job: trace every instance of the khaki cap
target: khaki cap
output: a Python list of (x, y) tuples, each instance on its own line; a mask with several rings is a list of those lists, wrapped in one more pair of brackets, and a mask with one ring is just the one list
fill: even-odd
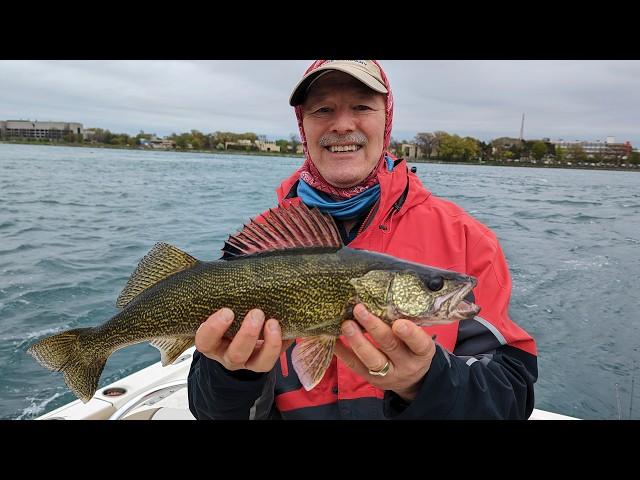
[(303, 103), (311, 83), (320, 75), (328, 71), (335, 70), (349, 74), (363, 83), (370, 88), (380, 93), (388, 93), (381, 75), (380, 69), (375, 63), (370, 60), (328, 60), (319, 67), (305, 75), (294, 89), (289, 102), (291, 106), (296, 106)]

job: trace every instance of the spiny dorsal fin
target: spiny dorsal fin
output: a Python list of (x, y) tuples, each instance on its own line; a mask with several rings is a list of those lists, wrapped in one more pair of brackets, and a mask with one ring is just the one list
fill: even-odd
[(325, 247), (339, 248), (343, 245), (337, 228), (333, 219), (330, 215), (321, 213), (317, 208), (310, 209), (301, 202), (299, 205), (282, 206), (272, 209), (262, 216), (264, 222), (257, 222), (253, 219), (239, 232), (229, 237), (222, 250), (225, 255), (233, 257), (272, 251), (298, 248)]
[(184, 351), (194, 345), (195, 341), (195, 337), (159, 337), (149, 343), (161, 352), (161, 358), (162, 366), (166, 366), (174, 362), (180, 355)]
[(134, 298), (148, 288), (160, 281), (176, 273), (191, 267), (197, 264), (199, 261), (188, 254), (173, 246), (165, 243), (157, 243), (142, 259), (128, 281), (128, 282), (120, 294), (116, 302), (117, 307), (123, 308)]

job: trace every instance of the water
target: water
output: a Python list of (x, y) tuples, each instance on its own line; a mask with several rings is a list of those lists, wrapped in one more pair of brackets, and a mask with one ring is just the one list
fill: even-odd
[[(0, 145), (0, 419), (32, 419), (75, 399), (63, 383), (61, 375), (44, 370), (25, 351), (34, 341), (64, 329), (99, 325), (117, 312), (114, 301), (139, 260), (157, 240), (171, 243), (204, 260), (216, 259), (227, 235), (252, 216), (274, 205), (276, 185), (300, 164), (300, 158), (287, 158), (13, 145)], [(638, 324), (640, 261), (640, 173), (474, 166), (417, 164), (419, 176), (434, 194), (453, 200), (495, 231), (502, 244), (514, 280), (510, 315), (538, 340), (540, 378), (536, 385), (536, 408), (589, 419), (629, 418), (631, 383), (639, 357), (640, 331)], [(109, 359), (100, 382), (100, 387), (160, 360), (156, 349), (145, 344), (119, 350)], [(640, 404), (636, 389), (632, 418), (640, 419)]]

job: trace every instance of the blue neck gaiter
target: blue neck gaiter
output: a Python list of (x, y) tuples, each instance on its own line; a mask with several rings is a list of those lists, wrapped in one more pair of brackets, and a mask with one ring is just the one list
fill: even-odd
[(304, 180), (300, 179), (297, 189), (297, 193), (304, 204), (310, 208), (317, 207), (321, 212), (329, 214), (336, 219), (342, 221), (356, 218), (365, 213), (378, 199), (380, 195), (380, 186), (378, 184), (351, 198), (341, 201), (335, 201), (328, 195), (308, 185)]
[[(300, 178), (297, 189), (297, 194), (305, 205), (310, 208), (317, 207), (321, 212), (329, 214), (337, 220), (343, 221), (353, 219), (365, 214), (380, 197), (380, 185), (376, 184), (363, 192), (351, 198), (340, 201), (335, 200), (325, 193), (313, 188)], [(385, 157), (387, 169), (391, 172), (394, 162), (390, 157)]]

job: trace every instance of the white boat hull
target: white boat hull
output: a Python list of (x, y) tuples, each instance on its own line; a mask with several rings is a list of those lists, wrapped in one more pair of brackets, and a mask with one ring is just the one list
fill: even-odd
[[(158, 362), (100, 389), (88, 403), (83, 403), (79, 400), (73, 401), (37, 418), (39, 420), (106, 420), (111, 419), (134, 420), (195, 420), (189, 410), (186, 383), (195, 347), (191, 347), (172, 364), (164, 367)], [(542, 410), (534, 409), (528, 420), (577, 420), (576, 418)], [(121, 394), (116, 396), (104, 394), (110, 391), (125, 391)]]

